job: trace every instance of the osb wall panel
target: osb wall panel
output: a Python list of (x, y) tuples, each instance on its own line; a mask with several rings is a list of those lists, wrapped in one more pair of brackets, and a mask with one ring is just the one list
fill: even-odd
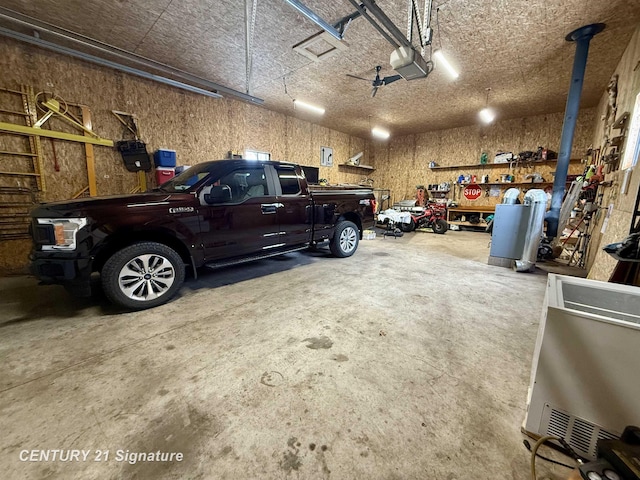
[[(348, 183), (358, 183), (365, 178), (368, 171), (342, 165), (350, 158), (360, 152), (364, 152), (361, 163), (368, 164), (367, 143), (364, 139), (353, 137), (349, 135), (306, 122), (292, 119), (287, 117), (287, 126), (286, 159), (292, 162), (320, 168), (319, 178), (327, 179), (331, 184)], [(333, 167), (321, 166), (321, 147), (329, 147), (333, 149)]]
[[(604, 245), (620, 241), (629, 234), (635, 202), (640, 190), (640, 174), (637, 165), (631, 175), (628, 189), (626, 194), (620, 193), (623, 172), (618, 171), (607, 174), (605, 180), (612, 181), (612, 186), (608, 188), (601, 187), (602, 199), (601, 206), (605, 210), (610, 204), (614, 205), (612, 214), (609, 220), (604, 235), (601, 231), (605, 216), (603, 211), (594, 225), (589, 253), (589, 260), (587, 266), (589, 270), (588, 278), (603, 281), (608, 281), (618, 263), (601, 249)], [(640, 28), (638, 26), (615, 71), (618, 76), (617, 118), (624, 112), (632, 113), (636, 95), (640, 92), (640, 70), (637, 65), (640, 60)], [(596, 116), (593, 143), (596, 147), (603, 147), (604, 128), (608, 102), (608, 95), (605, 90), (598, 108)], [(614, 130), (614, 135), (619, 132)]]
[[(229, 150), (253, 149), (272, 153), (273, 159), (320, 167), (320, 147), (334, 148), (334, 167), (322, 167), (320, 177), (335, 183), (357, 183), (367, 176), (368, 171), (338, 166), (360, 151), (365, 152), (363, 163), (372, 164), (366, 140), (228, 98), (213, 99), (55, 54), (3, 38), (0, 42), (0, 69), (3, 73), (0, 87), (19, 89), (21, 85), (32, 85), (36, 91), (50, 92), (71, 103), (86, 105), (90, 108), (94, 131), (102, 137), (117, 140), (130, 138), (110, 110), (124, 111), (137, 115), (142, 139), (150, 153), (161, 147), (176, 150), (179, 165), (193, 165), (204, 161), (224, 158)], [(82, 144), (42, 138), (44, 157), (44, 173), (48, 190), (40, 197), (45, 201), (68, 199), (88, 184), (84, 149)], [(126, 171), (119, 153), (113, 148), (94, 146), (98, 195), (129, 193), (137, 186), (137, 174)], [(30, 241), (0, 241), (0, 273), (25, 271)], [(0, 150), (23, 150), (27, 147), (23, 137), (0, 135)], [(31, 167), (26, 159), (0, 157), (4, 169), (15, 171)], [(0, 176), (0, 186), (34, 186), (33, 182), (21, 177)], [(59, 120), (50, 120), (49, 128), (75, 133), (79, 131)], [(11, 104), (2, 103), (2, 108), (22, 110), (21, 101), (13, 99)], [(153, 174), (147, 174), (148, 184), (153, 187)], [(3, 118), (4, 121), (18, 122), (19, 118)], [(80, 110), (70, 107), (77, 116)], [(57, 162), (53, 161), (55, 148)], [(0, 96), (0, 102), (8, 101)]]
[(0, 241), (0, 271), (3, 275), (17, 273), (27, 273), (27, 268), (26, 263), (31, 247), (31, 243), (23, 240), (7, 240), (5, 241)]
[[(539, 145), (558, 152), (564, 113), (551, 114), (497, 122), (490, 126), (471, 126), (400, 137), (391, 140), (386, 144), (374, 143), (372, 149), (377, 169), (374, 175), (377, 188), (391, 188), (394, 201), (415, 197), (415, 186), (455, 182), (459, 175), (476, 175), (479, 182), (482, 175), (488, 174), (490, 183), (500, 181), (500, 174), (510, 174), (515, 177), (514, 182), (524, 182), (527, 174), (540, 173), (546, 181), (552, 182), (555, 163), (538, 164), (530, 168), (518, 168), (510, 170), (508, 164), (503, 167), (479, 167), (481, 153), (486, 152), (491, 163), (497, 152), (502, 151), (517, 153), (528, 150), (535, 151)], [(576, 128), (571, 157), (583, 158), (592, 140), (595, 109), (585, 109), (580, 112)], [(494, 205), (500, 201), (500, 197), (489, 197), (486, 191), (473, 203), (460, 196), (460, 188), (454, 188), (449, 196), (463, 205)], [(429, 163), (433, 161), (439, 166), (464, 166), (458, 169), (429, 169)], [(582, 173), (582, 164), (571, 164), (569, 174)], [(503, 192), (510, 185), (504, 185)]]

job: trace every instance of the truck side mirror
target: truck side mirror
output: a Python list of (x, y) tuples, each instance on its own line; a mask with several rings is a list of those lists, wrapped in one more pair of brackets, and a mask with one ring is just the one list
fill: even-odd
[(206, 203), (210, 205), (228, 202), (231, 201), (232, 196), (230, 187), (227, 185), (212, 186), (210, 193), (204, 195), (204, 199)]

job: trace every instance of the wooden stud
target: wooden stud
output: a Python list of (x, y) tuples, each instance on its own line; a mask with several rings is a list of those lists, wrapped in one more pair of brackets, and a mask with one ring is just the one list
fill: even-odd
[[(85, 152), (87, 168), (89, 195), (92, 197), (97, 195), (97, 185), (95, 167), (95, 159), (93, 145), (89, 143), (85, 143)], [(82, 105), (81, 108), (83, 124), (86, 129), (90, 131), (92, 130), (91, 112), (87, 106)], [(92, 136), (85, 130), (84, 135), (88, 137)]]

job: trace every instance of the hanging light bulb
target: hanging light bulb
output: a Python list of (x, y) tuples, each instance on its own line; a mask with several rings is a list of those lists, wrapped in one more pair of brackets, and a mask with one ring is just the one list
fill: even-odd
[(484, 108), (479, 112), (479, 116), (482, 121), (487, 124), (492, 122), (495, 118), (495, 113), (492, 109), (488, 108)]
[(487, 88), (486, 91), (487, 91), (485, 107), (479, 112), (479, 116), (482, 122), (488, 124), (494, 121), (496, 115), (494, 110), (488, 107), (488, 103), (489, 95), (491, 88)]

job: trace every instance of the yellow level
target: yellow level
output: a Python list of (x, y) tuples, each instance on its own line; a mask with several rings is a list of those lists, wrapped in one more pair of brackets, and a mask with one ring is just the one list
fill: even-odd
[(2, 122), (0, 122), (0, 131), (24, 135), (28, 135), (48, 137), (52, 138), (83, 143), (87, 143), (110, 147), (114, 147), (114, 142), (111, 140), (80, 135), (32, 127), (25, 126)]

